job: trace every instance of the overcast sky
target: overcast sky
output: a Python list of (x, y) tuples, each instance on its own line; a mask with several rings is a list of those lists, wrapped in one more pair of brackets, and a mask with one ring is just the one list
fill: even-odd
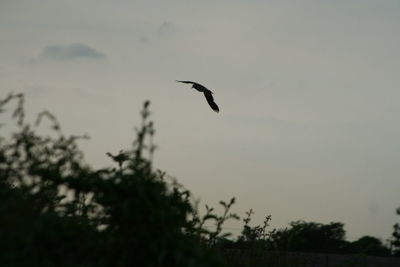
[[(27, 110), (33, 115), (47, 108), (58, 117), (66, 133), (88, 133), (92, 140), (82, 143), (88, 161), (98, 167), (111, 164), (105, 153), (129, 147), (134, 136), (133, 126), (139, 124), (138, 112), (144, 100), (150, 99), (156, 128), (156, 142), (159, 147), (155, 156), (155, 165), (175, 177), (205, 203), (215, 207), (218, 201), (237, 196), (235, 211), (241, 215), (251, 207), (255, 212), (254, 223), (261, 224), (265, 214), (272, 214), (272, 226), (284, 227), (288, 222), (299, 219), (327, 223), (333, 221), (343, 222), (349, 238), (354, 239), (367, 234), (385, 239), (390, 236), (393, 224), (399, 219), (394, 210), (400, 206), (400, 104), (400, 26), (400, 2), (396, 0), (345, 0), (332, 1), (310, 0), (297, 1), (273, 0), (132, 1), (78, 0), (60, 1), (0, 0), (0, 94), (2, 98), (10, 91), (27, 93)], [(212, 90), (221, 111), (218, 115), (210, 109), (203, 96), (186, 85), (175, 83), (176, 79), (198, 81)], [(234, 233), (239, 224), (230, 224)]]

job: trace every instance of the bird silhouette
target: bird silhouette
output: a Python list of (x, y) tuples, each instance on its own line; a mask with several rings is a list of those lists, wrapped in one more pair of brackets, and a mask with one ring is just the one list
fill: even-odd
[(118, 163), (120, 169), (122, 169), (122, 165), (125, 161), (129, 160), (129, 156), (128, 153), (127, 153), (122, 150), (120, 150), (120, 152), (116, 155), (114, 155), (109, 152), (108, 152), (105, 154), (114, 160), (114, 161)]
[(217, 104), (214, 102), (213, 93), (212, 91), (208, 89), (204, 86), (198, 83), (190, 81), (183, 81), (177, 80), (177, 82), (183, 83), (192, 84), (192, 88), (193, 88), (200, 92), (204, 92), (203, 93), (207, 101), (210, 106), (215, 112), (219, 112), (219, 108)]

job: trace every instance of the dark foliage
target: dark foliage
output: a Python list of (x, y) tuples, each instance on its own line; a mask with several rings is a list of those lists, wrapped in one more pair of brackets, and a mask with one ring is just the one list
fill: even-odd
[(351, 242), (348, 246), (348, 252), (353, 253), (366, 255), (383, 256), (390, 256), (390, 249), (385, 246), (384, 245), (380, 239), (370, 236), (364, 236), (355, 241)]
[[(400, 224), (398, 223), (397, 222), (394, 226), (394, 230), (392, 235), (393, 237), (392, 245), (393, 247), (393, 252), (395, 256), (400, 256)], [(397, 214), (400, 215), (400, 209), (399, 207), (396, 211)]]
[(268, 247), (271, 236), (275, 233), (275, 228), (271, 231), (267, 229), (269, 227), (269, 223), (271, 219), (271, 215), (267, 215), (264, 220), (263, 225), (252, 226), (250, 225), (251, 217), (254, 213), (252, 209), (251, 209), (245, 213), (246, 216), (242, 220), (244, 223), (242, 231), (235, 243), (231, 243), (230, 246), (232, 248), (237, 248), (249, 250), (260, 251), (265, 251)]
[[(219, 236), (222, 223), (233, 215), (229, 215), (228, 211), (234, 200), (228, 205), (223, 218), (211, 213), (201, 219), (192, 203), (190, 192), (175, 182), (167, 182), (165, 172), (154, 171), (150, 160), (155, 147), (152, 142), (154, 132), (153, 123), (148, 120), (150, 103), (146, 101), (141, 113), (142, 123), (132, 149), (121, 151), (116, 155), (106, 153), (117, 164), (117, 168), (94, 169), (86, 164), (77, 142), (85, 136), (65, 136), (61, 131), (59, 123), (49, 112), (45, 111), (38, 115), (37, 126), (45, 118), (50, 120), (52, 127), (51, 134), (46, 136), (35, 134), (36, 126), (26, 123), (23, 108), (24, 96), (20, 94), (12, 94), (0, 102), (0, 112), (14, 100), (19, 100), (13, 116), (17, 123), (17, 131), (9, 136), (0, 137), (0, 226), (0, 266), (180, 266), (223, 266), (222, 262), (208, 245), (213, 243)], [(202, 228), (206, 220), (214, 220), (218, 223), (216, 231), (208, 231)]]
[(346, 248), (345, 233), (342, 223), (334, 222), (328, 224), (324, 224), (312, 222), (296, 221), (290, 223), (290, 228), (276, 231), (271, 237), (271, 245), (273, 249), (287, 251), (308, 252), (337, 253), (344, 252)]

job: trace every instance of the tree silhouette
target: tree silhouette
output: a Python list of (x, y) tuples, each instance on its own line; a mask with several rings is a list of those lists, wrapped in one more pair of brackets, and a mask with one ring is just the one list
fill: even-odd
[(290, 223), (290, 229), (282, 229), (277, 231), (271, 235), (270, 246), (272, 249), (284, 251), (312, 252), (335, 253), (345, 252), (347, 243), (345, 240), (345, 231), (343, 228), (344, 224), (337, 222), (333, 222), (329, 224), (324, 224), (312, 222), (296, 221)]
[[(117, 155), (107, 153), (118, 166), (95, 169), (85, 163), (83, 154), (78, 145), (79, 140), (86, 138), (85, 136), (65, 136), (55, 117), (47, 111), (40, 113), (36, 122), (38, 127), (46, 117), (51, 123), (51, 134), (44, 136), (36, 134), (35, 127), (25, 121), (25, 115), (23, 107), (24, 96), (20, 94), (11, 94), (0, 102), (0, 112), (5, 113), (5, 107), (11, 105), (13, 100), (17, 100), (17, 106), (13, 114), (18, 129), (9, 136), (0, 136), (0, 230), (0, 266), (210, 266), (223, 266), (223, 262), (207, 243), (202, 241), (207, 237), (218, 238), (220, 231), (206, 231), (196, 218), (198, 213), (192, 203), (191, 193), (177, 183), (167, 181), (165, 172), (152, 169), (151, 156), (155, 148), (152, 142), (154, 133), (153, 124), (149, 119), (150, 113), (149, 108), (150, 102), (146, 101), (141, 112), (142, 122), (132, 148), (123, 150)], [(214, 217), (218, 219), (216, 215), (212, 214), (203, 221)], [(221, 222), (228, 218), (221, 218)]]
[[(397, 222), (394, 226), (393, 225), (394, 229), (392, 236), (393, 236), (392, 247), (393, 245), (393, 254), (397, 256), (400, 256), (400, 224), (398, 223)], [(399, 207), (396, 211), (397, 214), (400, 215), (400, 209)]]
[(380, 239), (370, 236), (363, 236), (357, 240), (350, 243), (349, 246), (348, 252), (353, 253), (368, 255), (383, 256), (390, 256), (390, 249), (385, 246), (384, 245)]

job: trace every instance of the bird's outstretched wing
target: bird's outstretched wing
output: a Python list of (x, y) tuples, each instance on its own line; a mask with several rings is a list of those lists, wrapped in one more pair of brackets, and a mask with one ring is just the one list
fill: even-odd
[(212, 95), (212, 92), (208, 90), (204, 92), (204, 95), (207, 101), (210, 106), (215, 112), (219, 112), (219, 108), (217, 104), (214, 101), (214, 99)]
[(176, 80), (176, 82), (186, 83), (191, 84), (196, 84), (196, 82), (188, 81), (184, 81)]
[(200, 92), (204, 92), (208, 90), (207, 88), (200, 84), (196, 82), (188, 81), (183, 81), (175, 80), (178, 82), (190, 84), (192, 84), (192, 88), (193, 88), (198, 91)]

